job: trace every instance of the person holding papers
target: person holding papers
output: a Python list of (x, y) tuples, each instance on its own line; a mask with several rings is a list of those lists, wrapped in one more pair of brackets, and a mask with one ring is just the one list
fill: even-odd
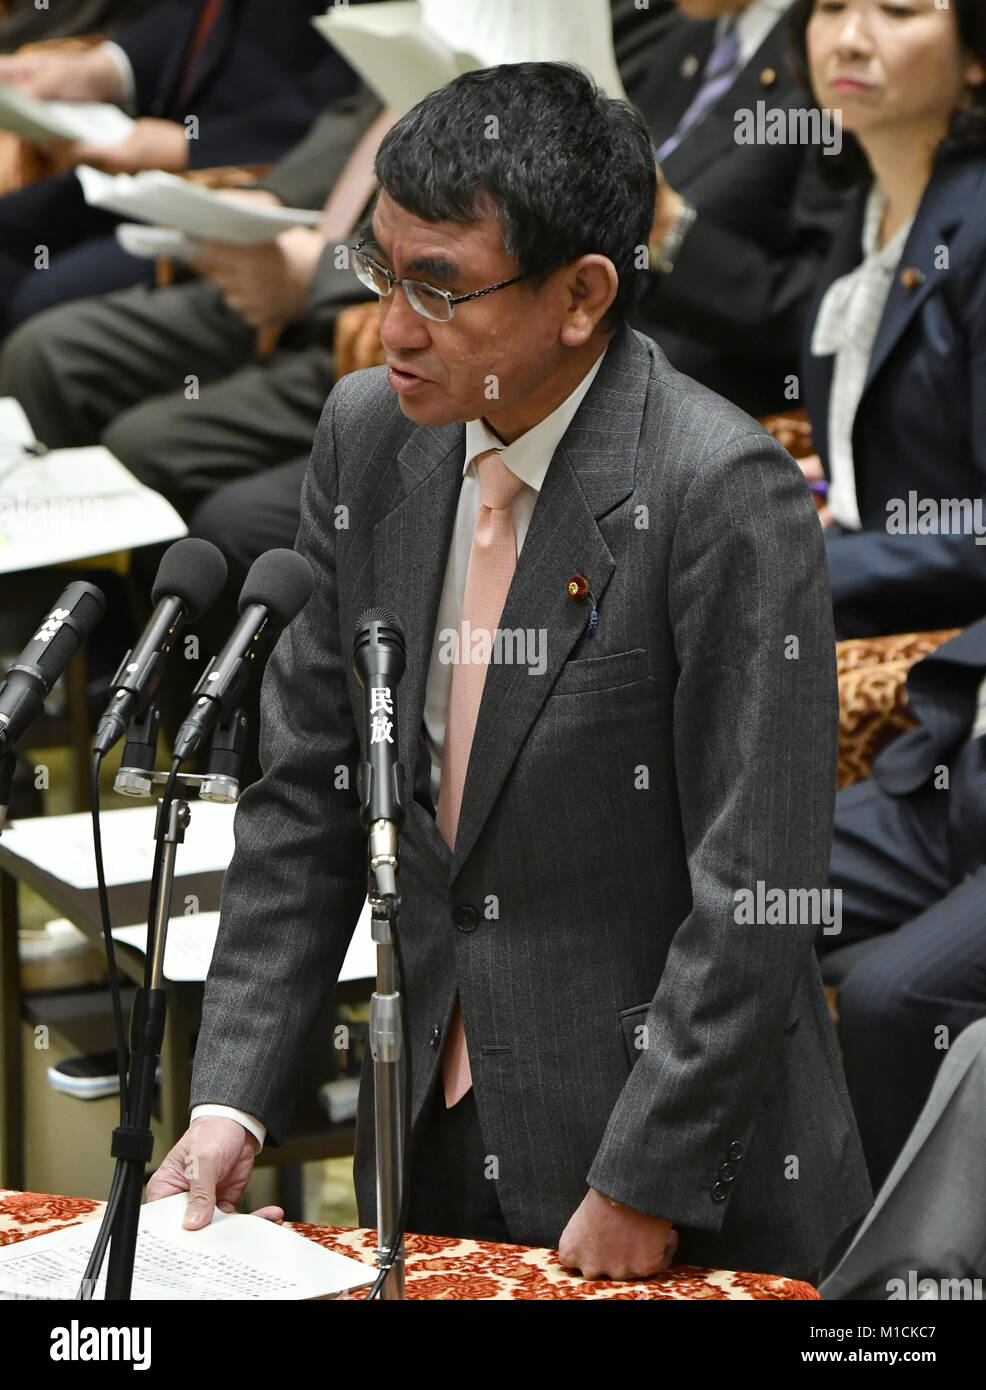
[[(823, 541), (803, 474), (775, 440), (737, 408), (673, 370), (656, 344), (626, 326), (656, 198), (653, 148), (639, 115), (568, 64), (527, 63), (469, 72), (423, 99), (384, 136), (375, 166), (382, 192), (350, 255), (355, 278), (378, 296), (388, 366), (344, 376), (326, 404), (305, 483), (298, 546), (317, 573), (313, 600), (279, 642), (265, 676), (260, 780), (242, 798), (196, 1053), (190, 1127), (149, 1183), (150, 1199), (192, 1188), (186, 1223), (199, 1227), (242, 1194), (260, 1144), (284, 1139), (311, 1027), (339, 972), (365, 896), (366, 846), (353, 774), (360, 755), (351, 633), (368, 606), (392, 607), (407, 631), (407, 671), (395, 694), (407, 811), (401, 834), (401, 931), (412, 1065), (409, 1229), (559, 1247), (562, 1262), (590, 1277), (647, 1276), (678, 1260), (812, 1277), (836, 1237), (871, 1201), (813, 949), (814, 926), (786, 912), (754, 922), (736, 903), (759, 884), (809, 891), (825, 882), (835, 777), (837, 707)], [(361, 1223), (375, 1225), (372, 1072), (365, 1070), (360, 1091), (355, 1172)]]
[[(614, 0), (616, 54), (627, 95), (641, 109), (653, 141), (661, 177), (649, 247), (651, 268), (634, 323), (657, 340), (673, 364), (757, 416), (799, 405), (798, 366), (801, 334), (808, 302), (845, 204), (845, 193), (828, 188), (819, 170), (819, 142), (827, 135), (833, 148), (837, 133), (822, 121), (812, 98), (797, 81), (788, 58), (789, 0), (676, 0), (676, 14), (657, 13), (630, 0)], [(767, 140), (755, 129), (759, 111), (778, 112), (783, 119), (784, 138)], [(791, 136), (790, 112), (805, 118)]]
[[(37, 437), (53, 449), (102, 442), (144, 483), (163, 494), (185, 517), (222, 483), (266, 471), (309, 450), (319, 413), (333, 381), (332, 337), (340, 307), (366, 298), (366, 291), (346, 267), (337, 265), (337, 234), (325, 241), (323, 230), (298, 227), (256, 247), (209, 245), (199, 261), (204, 276), (157, 289), (141, 286), (49, 310), (12, 333), (0, 357), (0, 393), (19, 399)], [(365, 89), (330, 104), (305, 136), (246, 198), (322, 209), (380, 112), (380, 105)], [(257, 358), (257, 327), (277, 322), (283, 329), (275, 350)], [(368, 155), (365, 195), (358, 188), (350, 222), (354, 225), (372, 191), (372, 154)], [(296, 524), (283, 543), (291, 545)]]
[[(89, 164), (111, 173), (155, 169), (172, 170), (272, 161), (297, 141), (330, 98), (352, 91), (356, 81), (350, 69), (312, 27), (310, 19), (321, 7), (316, 0), (283, 0), (275, 7), (266, 0), (171, 0), (117, 34), (115, 40), (85, 51), (30, 54), (0, 59), (0, 82), (12, 82), (39, 97), (56, 100), (112, 103), (129, 109), (138, 118), (129, 136), (110, 146), (77, 141), (63, 152), (69, 165)], [(112, 236), (118, 218), (87, 205), (74, 173), (65, 173), (0, 198), (0, 333), (50, 305), (151, 279), (154, 263), (127, 255)]]

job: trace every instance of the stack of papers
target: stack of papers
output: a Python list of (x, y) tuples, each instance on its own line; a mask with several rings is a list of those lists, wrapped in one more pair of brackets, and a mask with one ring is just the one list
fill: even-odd
[[(254, 1216), (216, 1211), (210, 1225), (199, 1231), (185, 1231), (181, 1225), (188, 1198), (184, 1192), (142, 1206), (137, 1239), (132, 1296), (133, 1300), (302, 1300), (331, 1298), (374, 1282), (374, 1267), (331, 1251), (285, 1227)], [(75, 1299), (100, 1225), (98, 1217), (0, 1249), (0, 1299)], [(105, 1261), (104, 1272), (96, 1287), (96, 1298), (105, 1299)]]
[(290, 208), (255, 203), (224, 196), (219, 192), (162, 171), (144, 171), (135, 175), (125, 174), (110, 175), (83, 164), (75, 170), (87, 203), (125, 217), (177, 230), (191, 237), (244, 245), (254, 245), (273, 240), (280, 233), (297, 225), (317, 227), (323, 214), (318, 210)]
[(615, 59), (609, 0), (475, 0), (386, 0), (358, 7), (338, 6), (312, 21), (386, 104), (402, 115), (427, 94), (466, 71), (506, 63), (533, 61), (566, 61), (585, 68), (611, 97), (625, 98)]
[[(215, 947), (220, 914), (214, 911), (170, 918), (165, 948), (163, 973), (166, 980), (174, 982), (200, 982), (205, 980)], [(341, 982), (376, 978), (376, 955), (370, 932), (370, 917), (369, 904), (365, 903), (339, 976)], [(113, 928), (113, 939), (142, 951), (146, 951), (147, 933), (146, 924)]]
[(31, 569), (177, 539), (188, 532), (176, 510), (159, 494), (143, 486), (103, 445), (46, 452), (34, 442), (28, 421), (15, 399), (0, 399), (0, 573)]
[(83, 141), (98, 145), (115, 145), (124, 140), (134, 128), (134, 121), (116, 106), (103, 103), (75, 102), (43, 100), (28, 93), (15, 84), (0, 82), (0, 128), (33, 140), (42, 140), (54, 138)]

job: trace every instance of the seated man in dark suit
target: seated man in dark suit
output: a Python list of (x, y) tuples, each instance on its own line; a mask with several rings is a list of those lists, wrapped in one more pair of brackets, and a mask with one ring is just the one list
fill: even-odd
[[(258, 247), (210, 247), (202, 267), (207, 274), (155, 289), (143, 286), (63, 306), (39, 315), (12, 334), (0, 355), (0, 394), (15, 396), (24, 407), (37, 438), (53, 448), (103, 442), (147, 485), (164, 494), (186, 517), (223, 482), (257, 473), (307, 452), (322, 404), (333, 380), (332, 345), (334, 319), (340, 307), (366, 295), (347, 267), (337, 266), (336, 235), (325, 241), (320, 229), (295, 228)], [(365, 89), (326, 108), (302, 141), (247, 196), (313, 209), (322, 208), (379, 113), (379, 103)], [(278, 325), (282, 330), (275, 349), (258, 358), (258, 329)], [(367, 161), (367, 197), (373, 191), (372, 152)], [(363, 210), (362, 201), (352, 214), (353, 224)]]
[(824, 1300), (982, 1300), (986, 1266), (986, 1204), (982, 1198), (984, 1155), (986, 1151), (986, 1018), (971, 1024), (948, 1049), (925, 1106), (854, 1241), (819, 1288)]
[(794, 15), (797, 43), (819, 101), (841, 107), (844, 134), (843, 173), (854, 181), (853, 201), (819, 280), (804, 344), (803, 383), (816, 446), (815, 475), (828, 478), (827, 546), (838, 636), (850, 637), (964, 626), (986, 611), (986, 162), (986, 12), (980, 0), (960, 0), (922, 12), (920, 23), (905, 17), (894, 31), (871, 21), (868, 2), (852, 0), (831, 10), (813, 0), (799, 0)]
[(913, 666), (907, 680), (908, 703), (919, 725), (897, 737), (875, 760), (872, 778), (854, 783), (837, 795), (830, 884), (842, 894), (841, 931), (818, 936), (824, 978), (838, 980), (838, 1028), (848, 1084), (874, 1189), (884, 1181), (925, 1101), (937, 1071), (952, 1042), (968, 1024), (986, 1014), (986, 620), (981, 620)]
[[(650, 245), (651, 267), (635, 322), (658, 341), (675, 366), (759, 416), (799, 406), (798, 353), (808, 302), (845, 202), (842, 194), (828, 187), (820, 175), (809, 135), (828, 150), (832, 133), (791, 70), (788, 58), (788, 10), (791, 0), (676, 0), (677, 14), (638, 9), (632, 0), (615, 0), (614, 39), (624, 88), (643, 114), (655, 146), (661, 178)], [(783, 143), (763, 138), (767, 112), (783, 125)]]
[[(127, 104), (138, 118), (133, 133), (115, 146), (69, 144), (64, 157), (68, 165), (89, 164), (111, 173), (160, 168), (168, 171), (275, 160), (300, 138), (327, 101), (352, 90), (356, 82), (350, 69), (309, 23), (322, 6), (315, 0), (286, 0), (274, 7), (265, 0), (170, 0), (117, 34), (114, 41), (82, 52), (60, 52), (0, 59), (0, 80), (14, 80), (41, 97)], [(112, 235), (119, 218), (87, 205), (75, 174), (70, 171), (0, 198), (0, 333), (50, 305), (150, 280), (154, 263), (126, 254)]]
[[(407, 629), (407, 672), (393, 695), (407, 773), (400, 862), (412, 1134), (408, 1228), (550, 1245), (588, 1277), (646, 1275), (680, 1259), (811, 1276), (831, 1242), (870, 1202), (807, 921), (788, 890), (812, 891), (826, 872), (837, 732), (831, 618), (821, 535), (801, 472), (774, 439), (734, 406), (673, 370), (658, 346), (625, 324), (636, 286), (635, 252), (651, 225), (656, 188), (650, 138), (633, 107), (606, 99), (576, 67), (538, 62), (471, 72), (426, 97), (385, 135), (375, 165), (382, 193), (352, 255), (361, 282), (378, 295), (388, 366), (344, 376), (326, 403), (304, 488), (298, 548), (315, 570), (314, 598), (282, 637), (264, 677), (263, 778), (243, 795), (196, 1053), (191, 1126), (151, 1181), (150, 1198), (194, 1187), (184, 1222), (199, 1227), (241, 1194), (260, 1143), (283, 1138), (310, 1030), (335, 982), (365, 894), (366, 845), (352, 776), (362, 737), (350, 634), (368, 605), (391, 607)], [(361, 1221), (375, 1224), (372, 1068), (361, 1077), (355, 1174)], [(544, 664), (496, 660), (494, 630), (544, 634)], [(780, 890), (785, 910), (747, 915), (748, 895), (767, 884)], [(481, 138), (488, 112), (498, 113), (500, 139)]]

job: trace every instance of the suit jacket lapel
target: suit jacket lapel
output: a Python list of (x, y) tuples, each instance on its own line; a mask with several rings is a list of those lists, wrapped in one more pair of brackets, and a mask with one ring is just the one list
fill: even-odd
[[(865, 389), (870, 385), (924, 302), (941, 285), (942, 267), (936, 263), (942, 247), (948, 247), (950, 263), (956, 256), (955, 236), (974, 200), (974, 193), (984, 179), (980, 160), (949, 161), (935, 172), (922, 200), (901, 256), (901, 273), (895, 275), (871, 355)], [(903, 276), (904, 270), (916, 270), (919, 276)]]
[(374, 530), (373, 592), (367, 601), (392, 608), (405, 628), (407, 666), (397, 694), (398, 728), (401, 758), (406, 770), (407, 809), (427, 838), (434, 853), (448, 857), (449, 852), (433, 818), (428, 786), (430, 759), (423, 733), (424, 700), (437, 616), (462, 478), (465, 426), (458, 424), (436, 429), (415, 429), (400, 451), (397, 460), (403, 495), (394, 508), (376, 523)]
[[(757, 101), (767, 99), (769, 105), (787, 106), (798, 100), (799, 104), (810, 105), (810, 100), (787, 80), (765, 88), (760, 75), (768, 68), (779, 74), (784, 73), (784, 23), (780, 22), (772, 29), (729, 87), (704, 116), (683, 138), (680, 145), (670, 153), (662, 166), (672, 187), (684, 187), (691, 184), (698, 174), (736, 144), (736, 111), (740, 109), (755, 111)], [(700, 89), (700, 78), (691, 94), (693, 98)]]
[(534, 633), (545, 670), (535, 675), (527, 664), (489, 664), (470, 755), (452, 863), (453, 881), (471, 852), (524, 741), (570, 651), (584, 630), (591, 610), (587, 600), (573, 601), (566, 589), (573, 574), (585, 575), (603, 615), (603, 595), (616, 564), (596, 522), (632, 493), (639, 429), (649, 377), (650, 355), (635, 335), (625, 328), (615, 336), (597, 376), (552, 459), (537, 502), (500, 621), (500, 629)]

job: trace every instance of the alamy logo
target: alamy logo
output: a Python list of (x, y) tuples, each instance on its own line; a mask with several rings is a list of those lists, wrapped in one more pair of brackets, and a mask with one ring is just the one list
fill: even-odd
[(838, 155), (842, 149), (842, 113), (840, 109), (798, 108), (769, 108), (763, 100), (756, 102), (756, 109), (740, 108), (734, 112), (734, 139), (736, 144), (819, 146), (826, 156)]
[(50, 642), (60, 629), (65, 619), (70, 616), (70, 610), (56, 607), (46, 618), (33, 640)]
[(740, 925), (799, 925), (822, 926), (823, 935), (840, 935), (842, 927), (842, 889), (796, 889), (768, 888), (764, 881), (757, 879), (755, 889), (739, 889), (734, 892), (734, 921)]
[(915, 490), (910, 490), (906, 498), (891, 498), (885, 503), (887, 512), (886, 531), (893, 534), (974, 535), (976, 545), (986, 544), (986, 520), (983, 498), (943, 498), (919, 497)]

